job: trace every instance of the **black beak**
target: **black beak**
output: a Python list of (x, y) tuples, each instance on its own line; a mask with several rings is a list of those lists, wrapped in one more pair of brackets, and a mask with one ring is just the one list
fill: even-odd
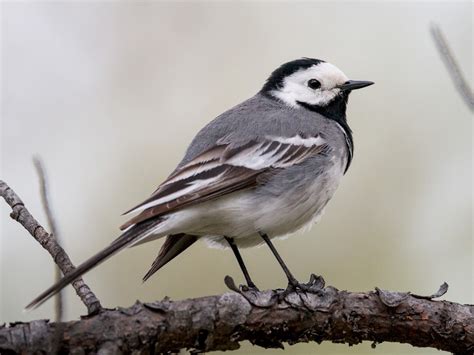
[(370, 81), (366, 81), (348, 80), (350, 81), (346, 81), (344, 84), (337, 86), (337, 87), (343, 91), (349, 91), (366, 87), (371, 85), (375, 83)]

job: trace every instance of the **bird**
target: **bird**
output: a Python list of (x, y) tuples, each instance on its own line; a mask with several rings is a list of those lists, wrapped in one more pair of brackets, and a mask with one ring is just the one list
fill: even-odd
[(273, 244), (271, 239), (284, 237), (317, 222), (351, 163), (354, 151), (353, 135), (346, 118), (348, 99), (351, 91), (373, 85), (371, 81), (351, 80), (336, 66), (323, 60), (304, 57), (283, 64), (272, 72), (261, 89), (252, 97), (219, 115), (198, 132), (187, 149), (182, 160), (164, 182), (143, 202), (125, 213), (135, 215), (121, 226), (122, 234), (109, 245), (88, 259), (33, 300), (25, 309), (36, 308), (66, 286), (119, 251), (161, 238), (165, 240), (156, 258), (143, 278), (144, 282), (165, 265), (199, 240), (205, 240), (209, 246), (232, 250), (242, 271), (248, 288), (258, 290), (247, 269), (240, 253), (241, 248), (267, 244), (288, 278), (288, 289), (302, 287), (286, 265)]

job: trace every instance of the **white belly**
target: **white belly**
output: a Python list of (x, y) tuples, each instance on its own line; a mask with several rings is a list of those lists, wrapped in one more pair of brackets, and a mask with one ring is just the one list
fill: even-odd
[(316, 177), (313, 181), (305, 183), (304, 187), (290, 188), (278, 196), (274, 196), (256, 193), (255, 190), (246, 190), (184, 209), (173, 214), (172, 218), (181, 232), (202, 236), (214, 247), (227, 247), (228, 245), (222, 236), (233, 237), (238, 247), (248, 247), (261, 244), (262, 240), (258, 234), (259, 231), (266, 233), (270, 238), (281, 237), (315, 223), (323, 212), (324, 208), (333, 195), (343, 174), (342, 165), (336, 163), (329, 169)]

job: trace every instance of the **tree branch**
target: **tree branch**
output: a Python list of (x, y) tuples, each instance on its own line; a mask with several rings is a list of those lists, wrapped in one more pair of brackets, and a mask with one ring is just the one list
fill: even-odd
[[(49, 202), (48, 190), (48, 186), (46, 174), (42, 161), (38, 156), (32, 159), (38, 175), (40, 187), (40, 193), (41, 199), (45, 213), (47, 218), (48, 224), (51, 234), (56, 240), (59, 246), (61, 244), (60, 236), (59, 234), (57, 224), (53, 214), (51, 206)], [(63, 291), (61, 291), (56, 294), (55, 299), (55, 321), (59, 322), (63, 320)], [(57, 265), (55, 268), (55, 281), (59, 281), (61, 278), (61, 271)]]
[[(64, 274), (72, 272), (75, 268), (69, 257), (64, 250), (51, 235), (46, 232), (46, 231), (29, 212), (24, 205), (22, 201), (14, 191), (4, 182), (0, 180), (0, 194), (10, 206), (12, 209), (11, 218), (19, 222), (50, 254), (55, 262)], [(100, 302), (81, 278), (71, 283), (75, 289), (77, 294), (86, 306), (89, 314), (97, 313), (101, 308)]]
[(447, 41), (438, 24), (433, 23), (430, 28), (431, 34), (438, 50), (439, 55), (445, 64), (447, 70), (456, 88), (470, 110), (474, 112), (474, 95), (467, 81), (462, 73), (458, 63), (457, 63)]
[(327, 340), (338, 343), (357, 344), (365, 340), (371, 341), (375, 344), (387, 341), (405, 343), (421, 347), (431, 347), (460, 354), (471, 354), (474, 350), (474, 307), (449, 302), (421, 299), (407, 293), (395, 293), (384, 291), (361, 293), (339, 291), (331, 287), (327, 287), (316, 293), (290, 293), (283, 301), (277, 302), (277, 291), (266, 291), (253, 294), (248, 299), (237, 293), (232, 293), (174, 302), (167, 299), (150, 304), (137, 303), (129, 308), (104, 311), (94, 316), (66, 323), (49, 323), (45, 320), (14, 324), (9, 327), (0, 328), (0, 352), (55, 353), (59, 352), (86, 353), (114, 349), (113, 353), (168, 353), (187, 348), (193, 351), (232, 350), (239, 348), (239, 341), (248, 340), (253, 344), (267, 348), (283, 347), (282, 342), (295, 343), (312, 341), (321, 342)]
[[(50, 323), (46, 320), (39, 320), (26, 323), (19, 322), (0, 326), (0, 353), (69, 353), (80, 354), (92, 352), (103, 353), (171, 353), (187, 347), (193, 351), (231, 350), (238, 349), (240, 341), (247, 340), (253, 344), (267, 348), (283, 346), (283, 341), (292, 344), (311, 341), (330, 341), (340, 343), (357, 344), (363, 341), (373, 341), (373, 346), (384, 341), (406, 343), (420, 347), (431, 347), (459, 354), (472, 354), (474, 350), (474, 306), (431, 300), (446, 293), (447, 285), (443, 284), (439, 291), (431, 296), (421, 296), (408, 293), (392, 292), (380, 290), (364, 293), (340, 291), (332, 287), (325, 287), (323, 278), (312, 275), (309, 284), (309, 292), (296, 291), (286, 294), (282, 290), (252, 291), (237, 288), (230, 277), (226, 277), (227, 286), (237, 292), (173, 302), (166, 298), (159, 302), (144, 304), (138, 302), (131, 307), (97, 312), (100, 308), (99, 302), (81, 279), (74, 283), (77, 293), (88, 307), (90, 315), (78, 321)], [(74, 268), (65, 252), (28, 212), (19, 198), (4, 182), (0, 180), (0, 194), (13, 209), (12, 217), (21, 223), (50, 253), (65, 273)]]

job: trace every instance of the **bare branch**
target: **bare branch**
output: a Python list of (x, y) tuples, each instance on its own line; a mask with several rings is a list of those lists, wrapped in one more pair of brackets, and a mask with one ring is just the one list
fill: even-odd
[[(382, 342), (398, 342), (420, 347), (431, 347), (459, 354), (472, 354), (474, 350), (474, 306), (433, 300), (447, 292), (447, 284), (443, 284), (435, 294), (428, 296), (380, 290), (364, 293), (353, 293), (324, 286), (323, 278), (312, 275), (306, 292), (297, 291), (283, 294), (281, 290), (270, 290), (259, 292), (250, 290), (244, 291), (236, 287), (231, 277), (226, 277), (226, 285), (237, 292), (173, 302), (166, 298), (162, 301), (146, 304), (138, 302), (130, 308), (111, 310), (102, 310), (99, 302), (81, 279), (72, 283), (91, 314), (78, 321), (50, 323), (44, 319), (27, 323), (16, 322), (9, 325), (0, 325), (0, 353), (173, 353), (185, 348), (195, 351), (232, 350), (239, 348), (239, 342), (247, 340), (256, 345), (267, 348), (283, 346), (283, 341), (292, 344), (311, 341), (330, 341), (340, 343), (357, 344), (363, 341), (372, 341), (374, 346)], [(69, 272), (74, 268), (65, 252), (29, 213), (19, 198), (7, 184), (0, 180), (0, 194), (12, 208), (11, 216), (25, 227), (36, 240), (47, 249), (64, 272)]]
[[(24, 205), (22, 201), (14, 191), (4, 182), (0, 180), (0, 194), (10, 206), (12, 209), (10, 216), (21, 224), (50, 254), (63, 273), (66, 274), (73, 271), (75, 267), (64, 250), (51, 235), (46, 232), (46, 231), (29, 212)], [(86, 306), (89, 314), (97, 313), (101, 308), (100, 302), (81, 278), (72, 283), (78, 295)]]
[[(45, 170), (42, 161), (39, 157), (34, 157), (33, 162), (37, 172), (39, 179), (40, 189), (40, 193), (41, 199), (43, 206), (47, 219), (49, 228), (51, 232), (51, 235), (55, 238), (57, 243), (61, 246), (61, 241), (56, 221), (49, 201), (48, 188), (47, 178)], [(56, 294), (55, 299), (55, 321), (59, 322), (63, 320), (63, 291), (61, 291)], [(55, 278), (56, 282), (60, 280), (62, 275), (60, 270), (57, 265), (55, 268)]]
[(430, 30), (431, 34), (436, 45), (440, 56), (444, 63), (459, 93), (471, 111), (474, 111), (474, 95), (467, 81), (463, 75), (459, 66), (455, 59), (453, 54), (446, 39), (441, 30), (439, 25), (432, 23)]
[(288, 294), (284, 300), (278, 301), (278, 291), (251, 292), (243, 295), (232, 293), (173, 302), (167, 299), (149, 304), (137, 303), (129, 308), (103, 311), (97, 315), (66, 323), (52, 323), (42, 320), (25, 323), (18, 323), (0, 328), (0, 352), (33, 353), (94, 353), (111, 349), (109, 353), (173, 353), (185, 348), (198, 352), (218, 350), (236, 350), (243, 339), (265, 348), (281, 348), (284, 341), (290, 344), (313, 341), (318, 342), (329, 341), (351, 345), (370, 340), (374, 344), (388, 341), (406, 343), (420, 347), (431, 347), (459, 354), (472, 354), (474, 350), (474, 307), (455, 303), (418, 298), (410, 294), (377, 290), (376, 292), (354, 293), (326, 287), (314, 293), (296, 292)]

